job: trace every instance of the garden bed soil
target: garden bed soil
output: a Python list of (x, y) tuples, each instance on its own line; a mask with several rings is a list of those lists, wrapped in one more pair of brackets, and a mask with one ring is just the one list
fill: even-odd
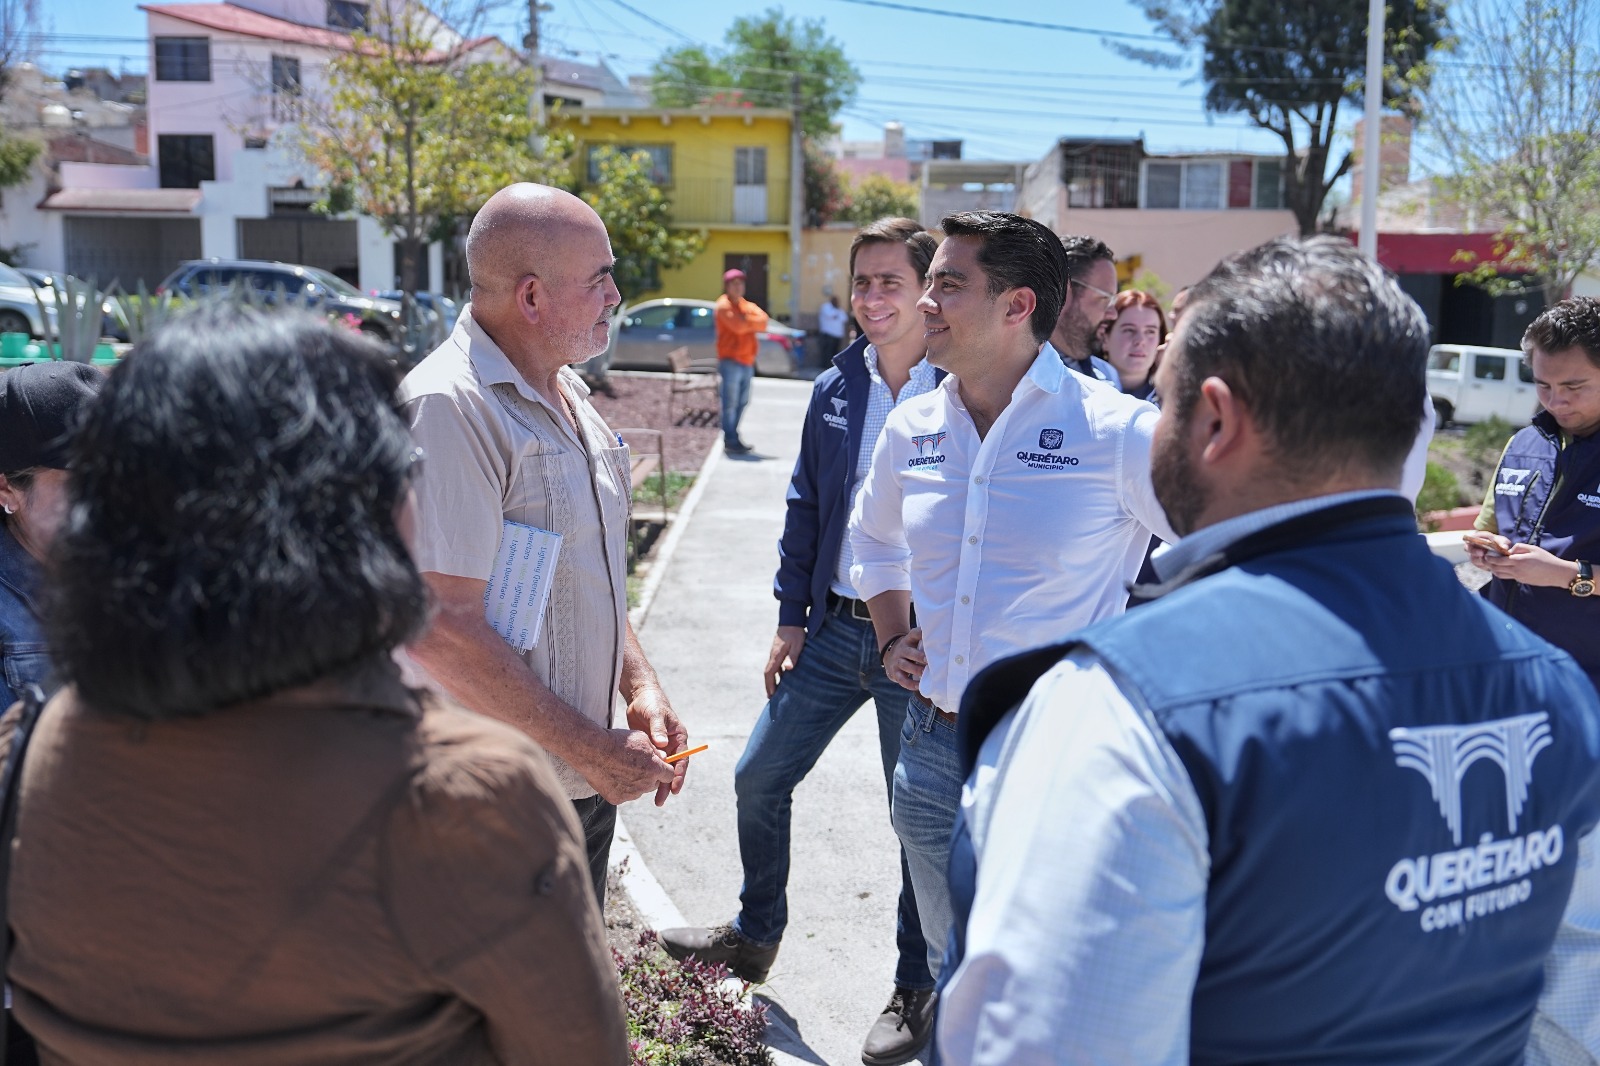
[[(667, 374), (614, 372), (607, 376), (606, 390), (595, 389), (590, 398), (595, 408), (613, 430), (623, 432), (635, 454), (647, 454), (654, 451), (655, 441), (652, 435), (629, 436), (625, 431), (634, 428), (663, 431), (664, 466), (670, 471), (695, 474), (721, 438), (715, 397), (705, 392), (678, 396), (669, 417), (670, 382)], [(709, 396), (712, 404), (691, 417), (685, 417), (685, 408), (705, 401)]]

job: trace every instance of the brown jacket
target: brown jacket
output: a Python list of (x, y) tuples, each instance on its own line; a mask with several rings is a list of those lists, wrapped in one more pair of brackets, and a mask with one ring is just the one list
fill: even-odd
[[(46, 707), (27, 755), (9, 906), (17, 940), (9, 970), (18, 1018), (40, 1041), (46, 1064), (394, 1064), (619, 1066), (629, 1061), (620, 1000), (575, 816), (540, 749), (513, 730), (441, 699), (407, 691), (386, 662), (359, 682), (320, 685), (201, 717), (146, 723), (89, 709), (67, 688)], [(9, 746), (15, 712), (0, 724), (0, 751)]]

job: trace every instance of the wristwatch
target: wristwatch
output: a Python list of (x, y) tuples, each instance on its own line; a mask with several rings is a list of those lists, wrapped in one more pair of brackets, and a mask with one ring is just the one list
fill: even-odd
[(1592, 596), (1596, 590), (1596, 585), (1591, 564), (1585, 561), (1578, 561), (1579, 573), (1573, 578), (1568, 587), (1572, 595), (1582, 597)]

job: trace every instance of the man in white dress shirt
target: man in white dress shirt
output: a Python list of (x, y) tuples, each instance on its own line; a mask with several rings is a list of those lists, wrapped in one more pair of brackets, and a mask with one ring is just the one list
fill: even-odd
[(1149, 455), (1156, 408), (1069, 370), (1047, 341), (1060, 313), (1068, 280), (1061, 240), (1039, 223), (1006, 213), (969, 212), (947, 216), (922, 301), (929, 363), (950, 373), (935, 391), (894, 408), (880, 439), (850, 524), (854, 586), (868, 605), (888, 676), (911, 692), (893, 784), (893, 821), (905, 850), (934, 974), (938, 973), (952, 917), (946, 863), (962, 782), (956, 752), (956, 710), (971, 674), (996, 659), (1061, 637), (1086, 623), (1121, 613), (1151, 534), (1172, 538), (1149, 481)]

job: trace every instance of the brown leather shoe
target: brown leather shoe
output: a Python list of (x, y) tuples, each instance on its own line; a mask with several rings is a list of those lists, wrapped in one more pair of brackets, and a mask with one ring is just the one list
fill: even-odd
[(914, 990), (897, 987), (889, 1003), (869, 1031), (862, 1050), (862, 1062), (867, 1066), (897, 1066), (913, 1059), (926, 1047), (932, 1035), (937, 996), (933, 989)]
[(734, 975), (751, 984), (760, 984), (766, 979), (779, 948), (779, 943), (763, 946), (742, 936), (729, 923), (716, 927), (684, 927), (660, 931), (658, 936), (668, 955), (680, 961), (693, 957), (703, 962), (725, 964)]

